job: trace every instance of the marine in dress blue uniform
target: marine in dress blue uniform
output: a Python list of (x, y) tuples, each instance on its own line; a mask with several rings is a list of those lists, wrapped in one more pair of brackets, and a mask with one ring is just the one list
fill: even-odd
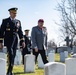
[(16, 53), (17, 46), (18, 40), (17, 34), (18, 36), (19, 34), (20, 42), (21, 46), (19, 46), (24, 48), (25, 46), (23, 34), (21, 26), (21, 22), (17, 19), (15, 19), (17, 12), (18, 8), (12, 8), (8, 10), (10, 13), (10, 17), (5, 19), (4, 18), (1, 25), (1, 29), (0, 42), (0, 48), (3, 42), (3, 38), (4, 40), (4, 44), (7, 48), (8, 53), (9, 57), (8, 60), (9, 58), (9, 63), (8, 68), (7, 75), (13, 75), (12, 71), (13, 69), (14, 64), (14, 60)]

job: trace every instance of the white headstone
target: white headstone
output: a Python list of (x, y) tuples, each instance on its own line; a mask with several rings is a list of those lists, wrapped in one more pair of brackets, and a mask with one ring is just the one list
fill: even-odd
[(65, 57), (66, 58), (68, 58), (68, 51), (64, 51)]
[(25, 73), (28, 72), (26, 73), (31, 72), (35, 72), (35, 56), (30, 54), (28, 54), (24, 56), (24, 71)]
[(67, 47), (68, 54), (69, 53), (73, 52), (72, 51), (71, 47)]
[(3, 49), (4, 54), (5, 53), (7, 53), (7, 48), (5, 46)]
[(60, 55), (60, 62), (65, 62), (65, 56), (64, 52), (61, 52)]
[(66, 66), (66, 75), (76, 75), (76, 58), (68, 58), (65, 60)]
[(55, 60), (55, 53), (51, 52), (48, 54), (48, 61), (50, 62), (54, 62)]
[(65, 64), (56, 62), (52, 62), (45, 64), (44, 69), (44, 75), (66, 75), (66, 73)]
[(3, 52), (3, 49), (0, 49), (0, 52)]
[(48, 50), (46, 50), (46, 54), (47, 56), (50, 52), (54, 52), (55, 54), (56, 48), (48, 47)]
[(76, 54), (74, 54), (70, 56), (73, 58), (76, 58)]
[(6, 54), (2, 52), (0, 52), (0, 58), (6, 59)]
[(76, 53), (76, 46), (74, 46), (73, 49), (73, 53)]
[(21, 51), (19, 50), (17, 50), (16, 53), (14, 64), (15, 65), (21, 65)]
[(57, 53), (60, 53), (61, 48), (58, 48), (57, 51)]
[(43, 63), (41, 55), (39, 53), (38, 58), (38, 68), (44, 68), (44, 63)]
[(6, 75), (6, 60), (2, 58), (0, 58), (0, 75)]

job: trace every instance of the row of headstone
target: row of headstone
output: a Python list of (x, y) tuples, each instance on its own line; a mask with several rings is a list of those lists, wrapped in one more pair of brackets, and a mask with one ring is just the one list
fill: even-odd
[[(24, 69), (25, 67), (24, 72), (29, 72), (34, 72), (34, 66), (31, 66), (33, 67), (33, 71), (31, 71), (31, 69), (29, 69), (30, 70), (28, 71), (28, 68), (30, 68), (30, 67), (27, 67), (32, 64), (29, 63), (30, 62), (31, 61), (35, 62), (34, 61), (31, 55), (27, 55), (26, 54), (25, 59), (25, 64), (30, 64), (26, 66), (24, 66)], [(21, 63), (21, 58), (20, 60), (21, 54), (21, 53), (18, 49), (17, 51), (16, 54), (17, 52), (15, 59), (15, 63), (16, 65), (20, 65)], [(50, 62), (54, 62), (55, 60), (55, 53), (56, 52), (52, 51), (48, 54), (48, 61)], [(60, 54), (60, 61), (63, 62), (66, 60), (64, 59), (68, 57), (68, 52), (66, 51), (62, 52)], [(41, 55), (39, 53), (38, 60), (38, 68), (44, 68), (44, 64), (42, 60)], [(27, 59), (28, 57), (28, 61)], [(28, 62), (27, 63), (26, 62)]]
[[(20, 65), (21, 63), (21, 51), (19, 50), (17, 50), (15, 60), (14, 64), (16, 65)], [(48, 53), (48, 58), (49, 62), (52, 61), (52, 63), (55, 59), (54, 54), (55, 50), (53, 49), (52, 48), (49, 54)], [(60, 52), (60, 61), (63, 62), (66, 60), (64, 59), (68, 57), (68, 52), (66, 51), (62, 52)], [(38, 59), (39, 63), (39, 65), (38, 63), (39, 68), (43, 68), (43, 65), (45, 64), (43, 64), (41, 56), (39, 55)]]
[(58, 53), (65, 52), (63, 51), (68, 51), (68, 53), (71, 53), (72, 51), (70, 47), (64, 46), (63, 47), (59, 47), (57, 50)]
[[(24, 70), (25, 74), (27, 72), (35, 72), (35, 56), (30, 54), (26, 54), (28, 55), (25, 55), (24, 60)], [(50, 52), (48, 55), (48, 58), (49, 62), (54, 62), (55, 60), (55, 53), (54, 52)], [(44, 68), (44, 64), (42, 60), (40, 53), (38, 56), (38, 68)], [(30, 61), (31, 61), (31, 62), (30, 63)]]
[(65, 75), (65, 70), (66, 72), (65, 68), (65, 64), (56, 62), (52, 62), (45, 64), (44, 69), (44, 75)]
[[(27, 55), (25, 56), (25, 60), (24, 60), (25, 61), (25, 64), (24, 64), (24, 72), (35, 72), (35, 56), (34, 55)], [(2, 65), (3, 64), (3, 66), (1, 66), (1, 70), (0, 70), (0, 73), (1, 75), (5, 75), (6, 72), (6, 60), (5, 60), (6, 59), (6, 56), (5, 53), (0, 53), (0, 65)], [(76, 60), (76, 58), (73, 58), (73, 59), (71, 58), (71, 59), (68, 59), (66, 60), (66, 65), (67, 67), (66, 68), (67, 69), (67, 75), (73, 75), (73, 74), (75, 75), (73, 72), (70, 71), (71, 73), (69, 73), (67, 68), (68, 68), (68, 65), (71, 65), (71, 66), (69, 66), (71, 70), (71, 66), (74, 66), (74, 68), (76, 67), (74, 66), (76, 62), (75, 60)], [(54, 62), (54, 52), (51, 52), (48, 54), (48, 60), (49, 60), (49, 62)], [(17, 55), (16, 56), (19, 55), (16, 59), (18, 59), (18, 57), (20, 58), (20, 56), (21, 54), (20, 54), (21, 52), (19, 50), (17, 50)], [(47, 68), (47, 70), (50, 70), (48, 69), (49, 65), (53, 65), (53, 64), (49, 64), (44, 67), (48, 66)], [(58, 74), (59, 75), (60, 74), (61, 75), (60, 73), (61, 73), (62, 71), (59, 73), (58, 71), (55, 71), (58, 72), (56, 75)], [(57, 64), (59, 66), (60, 65), (60, 63), (54, 63), (54, 64)], [(39, 59), (37, 59), (42, 62), (40, 58), (42, 57), (39, 57)], [(45, 75), (47, 74), (47, 75), (49, 75), (49, 74), (45, 73)], [(17, 62), (17, 64), (20, 64), (18, 63), (19, 60)], [(67, 53), (65, 52), (67, 57)], [(56, 69), (55, 65), (54, 65), (55, 69)], [(74, 72), (75, 72), (75, 69), (74, 69)], [(54, 68), (52, 68), (54, 70)], [(63, 71), (64, 73), (66, 73)], [(53, 75), (55, 75), (54, 73)], [(61, 68), (61, 67), (58, 67)], [(52, 71), (51, 72), (49, 71), (51, 73)], [(59, 69), (57, 68), (57, 69)], [(73, 56), (74, 57), (74, 56)], [(52, 58), (53, 58), (53, 59)], [(31, 61), (31, 62), (30, 62)], [(69, 62), (70, 62), (70, 63)], [(29, 63), (29, 64), (28, 63)], [(68, 63), (69, 63), (69, 64)], [(68, 65), (67, 64), (68, 64)], [(74, 64), (74, 65), (73, 65)], [(46, 69), (46, 68), (45, 68)], [(48, 71), (47, 72), (48, 72)]]
[(45, 64), (44, 69), (44, 75), (76, 75), (76, 54), (74, 55), (72, 55), (71, 58), (66, 58), (65, 60), (65, 64), (58, 62), (52, 62)]
[[(21, 57), (22, 59), (21, 55), (21, 51), (20, 50), (16, 50), (16, 54), (15, 58), (14, 65), (21, 65)], [(55, 51), (53, 50), (52, 49), (48, 55), (48, 60), (49, 62), (53, 62), (55, 59)], [(42, 60), (41, 55), (39, 53), (38, 60), (38, 68), (44, 68), (44, 64)]]
[[(60, 62), (65, 62), (65, 59), (68, 58), (68, 51), (63, 51), (65, 52), (61, 52), (60, 55)], [(55, 60), (55, 53), (54, 52), (50, 52), (48, 55), (48, 61), (50, 62), (54, 62)], [(39, 53), (38, 60), (38, 67), (40, 68), (44, 68), (44, 65), (40, 54)]]

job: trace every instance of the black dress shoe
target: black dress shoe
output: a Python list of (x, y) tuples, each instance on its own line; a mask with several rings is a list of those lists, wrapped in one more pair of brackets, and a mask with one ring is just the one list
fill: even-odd
[(7, 72), (7, 75), (11, 75), (10, 71), (8, 74)]
[(10, 72), (8, 73), (6, 74), (8, 75), (14, 75), (14, 74)]
[(14, 75), (13, 72), (12, 75)]

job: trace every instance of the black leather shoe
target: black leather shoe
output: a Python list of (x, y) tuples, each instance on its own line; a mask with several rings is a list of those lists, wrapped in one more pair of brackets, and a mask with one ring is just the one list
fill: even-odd
[(12, 75), (14, 75), (13, 72)]
[(7, 75), (11, 75), (10, 71), (8, 74), (7, 72)]
[(8, 75), (14, 75), (14, 74), (10, 72), (8, 73), (6, 74)]

